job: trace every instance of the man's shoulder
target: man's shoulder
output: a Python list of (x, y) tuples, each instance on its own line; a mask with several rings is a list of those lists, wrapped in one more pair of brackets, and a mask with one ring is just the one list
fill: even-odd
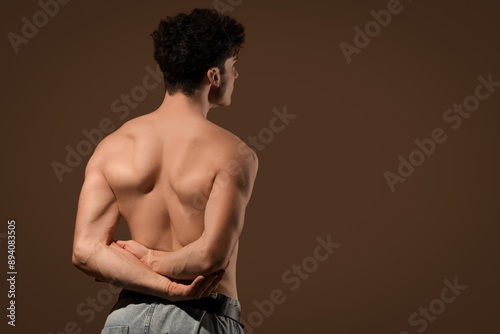
[(103, 170), (106, 165), (111, 161), (115, 161), (119, 157), (123, 155), (123, 152), (130, 151), (130, 148), (133, 143), (135, 137), (137, 137), (137, 129), (136, 122), (129, 121), (123, 125), (114, 132), (105, 137), (97, 146), (90, 159), (87, 166), (87, 169), (98, 169)]
[(126, 122), (115, 131), (107, 136), (98, 144), (94, 153), (99, 158), (103, 158), (109, 157), (118, 153), (122, 150), (129, 150), (131, 145), (136, 139), (145, 137), (151, 134), (150, 130), (153, 123), (152, 121), (145, 117), (141, 116), (133, 119)]
[(245, 161), (252, 161), (257, 160), (257, 156), (255, 152), (249, 146), (249, 145), (236, 135), (225, 129), (216, 125), (214, 125), (213, 133), (215, 134), (211, 139), (209, 144), (213, 145), (213, 149), (217, 152), (217, 158), (222, 161), (226, 161), (236, 160), (240, 162)]
[(86, 170), (86, 174), (89, 172), (103, 172), (104, 169), (107, 163), (112, 157), (116, 151), (116, 148), (120, 146), (120, 142), (124, 140), (123, 136), (116, 135), (116, 133), (112, 133), (103, 139), (97, 146), (89, 160), (87, 164)]
[(258, 159), (256, 153), (242, 140), (237, 136), (229, 131), (219, 127), (216, 131), (217, 134), (211, 138), (207, 148), (211, 153), (216, 172), (221, 172), (237, 179), (251, 179), (255, 178), (258, 166)]

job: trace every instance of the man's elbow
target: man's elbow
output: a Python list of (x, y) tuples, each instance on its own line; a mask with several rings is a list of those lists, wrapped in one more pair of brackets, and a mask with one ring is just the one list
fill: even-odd
[(79, 255), (77, 253), (73, 252), (72, 255), (72, 262), (75, 267), (80, 268), (84, 265), (84, 263), (83, 258)]
[(208, 249), (203, 252), (202, 259), (203, 257), (202, 270), (204, 275), (209, 275), (227, 267), (229, 260), (228, 256), (222, 252)]
[(72, 261), (73, 265), (80, 269), (85, 268), (87, 264), (88, 260), (90, 256), (90, 252), (88, 248), (89, 247), (84, 247), (76, 245), (73, 248), (72, 257)]
[(80, 261), (74, 252), (72, 254), (72, 262), (74, 266), (78, 267), (78, 266), (80, 262)]

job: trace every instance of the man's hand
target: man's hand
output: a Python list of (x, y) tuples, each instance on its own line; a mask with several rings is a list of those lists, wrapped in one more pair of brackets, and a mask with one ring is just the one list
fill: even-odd
[(121, 241), (123, 240), (117, 240), (116, 243), (118, 245), (135, 256), (151, 269), (151, 261), (153, 257), (153, 250), (148, 248), (145, 246), (133, 240)]
[[(167, 284), (166, 290), (169, 296), (170, 294), (169, 300), (174, 301), (197, 299), (208, 296), (218, 288), (218, 284), (224, 276), (225, 270), (223, 269), (207, 276), (200, 275), (193, 280), (192, 282), (184, 280), (185, 281), (171, 279)], [(136, 257), (147, 266), (151, 268), (151, 262), (153, 255), (153, 250), (133, 240), (117, 240), (116, 244)]]
[(206, 277), (200, 275), (189, 285), (179, 283), (172, 281), (168, 283), (167, 290), (170, 296), (168, 299), (172, 301), (180, 301), (184, 300), (197, 299), (207, 297), (212, 293), (218, 288), (218, 284), (222, 279), (225, 273), (223, 269), (217, 272)]
[[(172, 301), (177, 301), (194, 299), (198, 299), (204, 297), (208, 297), (212, 293), (216, 291), (218, 287), (218, 283), (224, 278), (225, 270), (221, 270), (207, 277), (201, 275), (199, 276), (189, 284), (184, 284), (177, 280), (172, 280), (168, 283), (167, 288), (167, 292), (170, 296), (168, 299)], [(96, 282), (105, 282), (97, 278), (95, 279)]]

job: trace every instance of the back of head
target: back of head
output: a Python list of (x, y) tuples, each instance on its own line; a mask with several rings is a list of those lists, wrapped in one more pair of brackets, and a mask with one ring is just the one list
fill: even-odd
[(179, 91), (190, 97), (200, 85), (202, 80), (208, 69), (217, 66), (224, 75), (224, 61), (238, 53), (244, 43), (245, 37), (245, 28), (233, 18), (211, 9), (194, 9), (189, 15), (181, 13), (173, 17), (167, 17), (160, 21), (158, 29), (151, 34), (154, 41), (154, 57), (163, 72), (166, 89), (170, 96)]

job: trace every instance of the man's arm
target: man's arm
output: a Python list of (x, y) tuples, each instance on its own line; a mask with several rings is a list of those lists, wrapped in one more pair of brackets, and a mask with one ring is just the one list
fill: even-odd
[(258, 160), (254, 152), (248, 149), (248, 155), (243, 155), (239, 152), (234, 152), (227, 160), (223, 168), (217, 172), (212, 187), (205, 209), (204, 231), (200, 238), (178, 250), (173, 252), (168, 252), (148, 249), (142, 245), (132, 240), (126, 241), (117, 241), (118, 245), (129, 251), (156, 272), (177, 279), (193, 279), (199, 273), (208, 275), (227, 266), (230, 257), (242, 231), (244, 222), (245, 210), (251, 195), (258, 167)]
[(75, 266), (87, 274), (96, 278), (96, 280), (107, 282), (134, 291), (145, 293), (172, 300), (178, 300), (198, 298), (209, 295), (223, 276), (216, 274), (206, 278), (196, 275), (196, 279), (190, 286), (176, 283), (150, 269), (133, 255), (123, 249), (113, 242), (112, 236), (117, 226), (120, 216), (118, 205), (114, 194), (103, 173), (98, 148), (89, 162), (85, 174), (85, 179), (80, 196), (76, 221), (72, 260)]

